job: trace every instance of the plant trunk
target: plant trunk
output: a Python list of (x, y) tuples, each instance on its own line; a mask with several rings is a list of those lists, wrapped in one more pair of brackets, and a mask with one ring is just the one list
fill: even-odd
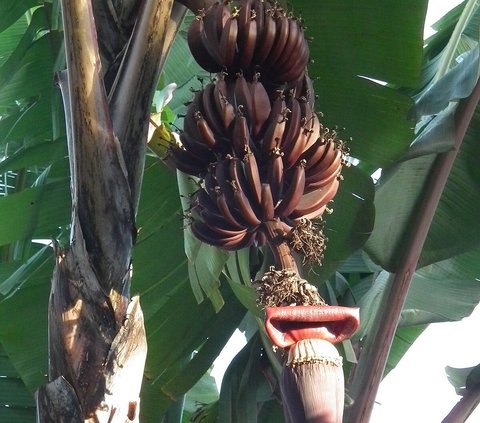
[[(37, 391), (37, 422), (134, 422), (139, 420), (139, 399), (147, 348), (143, 317), (138, 297), (130, 298), (131, 257), (136, 235), (135, 213), (141, 185), (150, 105), (158, 76), (185, 10), (183, 6), (166, 1), (125, 2), (117, 7), (129, 10), (128, 24), (133, 28), (128, 43), (124, 44), (122, 65), (106, 61), (105, 49), (119, 50), (111, 38), (98, 41), (94, 18), (94, 10), (103, 28), (98, 34), (105, 34), (105, 9), (97, 1), (92, 9), (91, 0), (61, 0), (67, 71), (57, 76), (64, 102), (71, 177), (72, 211), (70, 244), (65, 248), (55, 247), (56, 266), (53, 274), (48, 316), (49, 342), (49, 383)], [(109, 66), (108, 72), (103, 72), (98, 45), (102, 46), (103, 65)], [(109, 77), (108, 98), (104, 78)], [(126, 96), (121, 104), (116, 100), (120, 94)], [(137, 11), (137, 17), (132, 22), (131, 11)], [(112, 69), (116, 71), (112, 79)]]
[(461, 423), (465, 422), (476, 408), (480, 402), (480, 383), (479, 383), (467, 390), (463, 396), (442, 421), (442, 423)]

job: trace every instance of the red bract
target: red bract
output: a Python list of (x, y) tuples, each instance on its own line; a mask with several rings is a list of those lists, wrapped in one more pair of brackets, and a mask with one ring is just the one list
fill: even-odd
[(351, 337), (359, 325), (359, 309), (355, 308), (336, 306), (320, 305), (318, 306), (296, 306), (274, 307), (267, 307), (266, 312), (265, 327), (268, 334), (273, 343), (280, 348), (286, 349), (290, 347), (298, 341), (306, 339), (322, 339), (335, 344)]

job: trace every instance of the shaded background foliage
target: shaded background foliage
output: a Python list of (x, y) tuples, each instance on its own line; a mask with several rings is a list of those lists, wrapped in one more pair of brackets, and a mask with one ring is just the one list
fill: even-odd
[[(319, 285), (329, 302), (362, 306), (362, 326), (355, 338), (340, 350), (351, 361), (362, 337), (369, 335), (371, 318), (376, 312), (385, 287), (387, 272), (395, 270), (395, 259), (405, 242), (403, 235), (413, 213), (434, 155), (451, 147), (451, 111), (444, 106), (458, 94), (443, 90), (415, 105), (415, 100), (432, 87), (432, 80), (445, 59), (446, 48), (466, 2), (461, 4), (436, 24), (438, 31), (423, 49), (423, 25), (428, 1), (323, 1), (291, 0), (291, 9), (303, 17), (307, 36), (312, 37), (310, 75), (314, 79), (317, 111), (322, 111), (326, 125), (342, 127), (341, 138), (354, 138), (348, 144), (358, 165), (344, 171), (345, 179), (333, 204), (334, 213), (326, 218), (328, 245), (323, 266), (308, 273), (308, 278)], [(223, 421), (281, 421), (282, 411), (274, 383), (279, 364), (264, 334), (249, 279), (268, 262), (268, 257), (257, 251), (226, 254), (209, 247), (199, 248), (184, 229), (176, 176), (154, 157), (147, 158), (137, 222), (139, 236), (134, 250), (132, 291), (140, 294), (145, 317), (149, 348), (142, 393), (142, 419), (154, 422), (167, 411), (170, 421), (178, 421), (186, 392), (190, 391), (183, 416)], [(63, 112), (59, 94), (53, 83), (55, 71), (62, 68), (64, 59), (58, 1), (23, 0), (0, 4), (0, 376), (0, 406), (0, 421), (23, 422), (34, 418), (33, 391), (46, 381), (46, 311), (53, 260), (50, 248), (34, 243), (31, 239), (50, 238), (64, 244), (70, 215), (69, 178)], [(480, 178), (477, 164), (480, 115), (475, 114), (435, 215), (405, 307), (386, 370), (392, 368), (428, 323), (460, 319), (469, 314), (480, 298), (478, 277)], [(210, 78), (193, 62), (181, 30), (166, 64), (158, 88), (173, 82), (178, 85), (166, 116), (181, 128), (185, 102), (191, 99), (193, 90)], [(231, 363), (218, 396), (207, 371), (237, 327), (246, 332), (249, 343)], [(475, 12), (464, 30), (448, 65), (453, 66), (457, 57), (471, 51), (470, 66), (478, 72), (478, 35), (480, 14)], [(369, 175), (380, 167), (384, 172), (375, 187)], [(466, 86), (472, 82), (453, 76), (449, 86)], [(180, 175), (180, 192), (186, 195), (191, 184)], [(427, 111), (419, 107), (436, 103), (443, 105)], [(458, 74), (469, 65), (467, 60), (457, 65)], [(210, 396), (199, 397), (209, 387)]]

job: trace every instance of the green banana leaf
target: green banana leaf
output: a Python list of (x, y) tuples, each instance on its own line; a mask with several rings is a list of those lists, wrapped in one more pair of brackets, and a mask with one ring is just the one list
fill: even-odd
[(450, 382), (455, 388), (458, 395), (463, 395), (469, 390), (475, 387), (480, 383), (480, 365), (464, 368), (455, 368), (448, 365), (445, 370), (447, 375)]
[(377, 0), (366, 2), (347, 1), (339, 2), (332, 0), (317, 2), (292, 0), (293, 10), (300, 12), (306, 26), (306, 35), (313, 38), (310, 49), (313, 62), (309, 68), (309, 73), (314, 79), (315, 91), (318, 96), (316, 108), (324, 114), (327, 126), (338, 126), (346, 129), (341, 134), (346, 139), (352, 137), (353, 141), (348, 144), (353, 156), (382, 168), (400, 157), (411, 141), (413, 121), (407, 116), (412, 104), (410, 97), (366, 78), (371, 78), (403, 86), (415, 86), (420, 75), (419, 70), (422, 62), (423, 26), (427, 2), (413, 0), (398, 2)]
[(1, 32), (10, 27), (16, 21), (22, 17), (29, 9), (39, 4), (39, 0), (20, 0), (15, 2), (3, 2), (0, 6), (0, 32)]
[[(254, 423), (258, 421), (283, 421), (283, 412), (280, 404), (272, 398), (272, 388), (269, 384), (269, 372), (265, 357), (262, 358), (262, 344), (258, 335), (253, 337), (232, 361), (225, 374), (218, 402), (218, 420), (227, 423)], [(268, 420), (274, 416), (276, 420)], [(261, 413), (257, 413), (260, 408)]]
[[(448, 150), (453, 144), (455, 105), (445, 107), (449, 102), (469, 95), (478, 76), (480, 63), (477, 47), (462, 56), (463, 60), (433, 85), (429, 85), (419, 98), (415, 110), (420, 115), (427, 113), (430, 120), (423, 127), (414, 143), (405, 157), (405, 161), (394, 164), (383, 171), (375, 196), (376, 218), (373, 232), (366, 245), (366, 249), (374, 261), (386, 270), (396, 271), (397, 261), (404, 246), (404, 235), (415, 211), (416, 204), (423, 193), (423, 188), (436, 154)], [(480, 115), (476, 112), (467, 132), (450, 174), (425, 243), (419, 262), (420, 267), (461, 254), (480, 245), (480, 230), (476, 213), (479, 205), (480, 197), (477, 166), (474, 159), (478, 152), (477, 135)], [(397, 193), (402, 193), (400, 200)], [(452, 89), (445, 89), (446, 85)]]
[[(458, 321), (471, 314), (473, 310), (480, 301), (480, 283), (478, 279), (478, 261), (480, 257), (479, 249), (424, 267), (416, 272), (413, 278), (402, 312), (399, 325), (387, 364), (386, 374), (396, 365), (403, 355), (428, 324), (437, 322)], [(381, 272), (377, 278), (368, 277), (352, 287), (352, 295), (360, 309), (360, 327), (354, 336), (354, 342), (360, 342), (371, 330), (374, 316), (381, 304), (385, 290), (388, 276), (388, 272)], [(435, 301), (431, 301), (434, 292)]]
[(2, 392), (0, 399), (0, 417), (1, 421), (16, 423), (23, 423), (29, 421), (34, 421), (36, 413), (35, 405), (30, 393), (26, 388), (22, 380), (19, 376), (8, 357), (0, 344), (0, 392)]
[[(0, 296), (0, 337), (4, 351), (17, 371), (31, 395), (37, 387), (47, 382), (46, 376), (48, 363), (47, 358), (47, 307), (49, 292), (49, 285), (53, 264), (53, 256), (50, 250), (44, 250), (40, 261), (40, 266), (35, 262), (24, 268), (22, 273), (25, 281), (17, 291), (7, 299)], [(20, 268), (20, 264), (16, 264), (16, 272)]]

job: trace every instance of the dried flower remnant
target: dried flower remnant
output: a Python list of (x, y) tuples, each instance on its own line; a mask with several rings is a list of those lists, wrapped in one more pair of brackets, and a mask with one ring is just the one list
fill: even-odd
[(277, 270), (272, 266), (260, 280), (253, 282), (257, 293), (257, 303), (263, 307), (269, 307), (295, 305), (303, 306), (312, 305), (324, 305), (325, 301), (321, 298), (316, 287), (310, 284), (304, 279), (300, 278), (296, 271), (287, 269)]
[(303, 265), (309, 265), (316, 264), (321, 265), (326, 244), (327, 239), (325, 238), (323, 233), (324, 223), (322, 219), (311, 220), (303, 218), (295, 227), (294, 226), (288, 235), (289, 244), (293, 249), (301, 253), (303, 257)]

